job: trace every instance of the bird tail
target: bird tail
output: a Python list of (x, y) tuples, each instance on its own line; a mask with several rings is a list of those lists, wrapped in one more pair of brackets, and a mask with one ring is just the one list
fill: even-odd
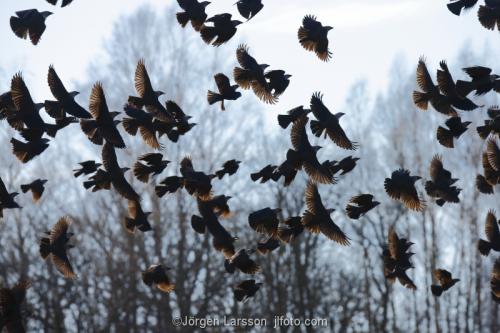
[(280, 126), (284, 129), (286, 129), (291, 123), (293, 119), (290, 115), (278, 115), (278, 122)]
[(150, 172), (149, 171), (149, 167), (139, 162), (134, 163), (133, 172), (136, 178), (142, 182), (147, 183), (148, 183), (149, 179)]
[(29, 157), (26, 144), (14, 138), (11, 139), (12, 146), (12, 150), (15, 155), (18, 159), (24, 163), (28, 161)]
[(155, 192), (158, 197), (162, 198), (167, 192), (167, 187), (162, 185), (159, 185), (155, 187)]
[(456, 84), (456, 88), (457, 92), (460, 96), (466, 97), (468, 95), (474, 90), (474, 86), (472, 83), (472, 82), (460, 80), (457, 80)]
[(56, 125), (52, 124), (46, 124), (46, 132), (50, 137), (55, 138), (57, 133), (58, 132), (60, 128)]
[(187, 24), (189, 21), (189, 16), (187, 12), (179, 12), (176, 14), (177, 20), (182, 27), (184, 28)]
[(223, 109), (221, 110), (225, 110), (224, 104), (224, 100), (222, 96), (222, 95), (216, 93), (210, 90), (208, 90), (207, 95), (207, 99), (209, 104), (212, 105), (218, 102), (222, 102), (221, 108)]
[(217, 36), (217, 32), (215, 28), (213, 27), (203, 26), (201, 29), (200, 34), (202, 38), (205, 43), (210, 44)]
[(352, 205), (347, 205), (346, 207), (346, 211), (349, 218), (354, 219), (359, 219), (361, 213), (360, 208)]
[(450, 11), (451, 12), (456, 15), (459, 16), (462, 10), (463, 6), (462, 1), (457, 1), (455, 2), (451, 2), (447, 4), (447, 6)]
[(17, 17), (13, 16), (10, 19), (10, 25), (13, 31), (19, 38), (26, 39), (28, 34), (28, 27), (24, 26), (21, 19)]
[(122, 122), (122, 124), (126, 132), (133, 136), (135, 136), (137, 133), (139, 126), (139, 124), (137, 120), (132, 118), (124, 118)]
[(142, 279), (145, 284), (151, 287), (153, 285), (154, 281), (152, 276), (146, 272), (142, 272)]
[(445, 147), (449, 148), (453, 148), (454, 146), (453, 139), (453, 135), (451, 131), (439, 126), (437, 130), (437, 139), (439, 143)]
[(215, 172), (215, 174), (218, 179), (222, 179), (226, 173), (225, 172), (224, 170), (219, 170)]
[(179, 139), (179, 132), (176, 130), (172, 130), (166, 133), (168, 138), (173, 142), (176, 143)]
[(43, 259), (46, 259), (50, 254), (50, 240), (47, 238), (42, 238), (40, 242), (39, 251), (40, 254)]
[(196, 215), (193, 215), (191, 219), (191, 225), (194, 231), (201, 234), (204, 234), (206, 230), (206, 224), (204, 220), (200, 217)]
[(479, 10), (478, 11), (478, 18), (480, 22), (485, 28), (490, 30), (494, 30), (497, 23), (497, 18), (495, 14), (495, 10), (492, 9), (487, 6), (480, 6)]
[(321, 125), (321, 124), (319, 121), (315, 120), (311, 120), (310, 125), (312, 132), (316, 137), (320, 137), (323, 132), (325, 129), (325, 127)]
[(426, 110), (428, 109), (429, 99), (429, 95), (423, 92), (415, 91), (413, 93), (413, 101), (416, 106), (422, 110)]
[(95, 181), (87, 181), (83, 182), (83, 185), (85, 189), (88, 189), (95, 185), (96, 185)]
[(478, 242), (478, 249), (481, 255), (486, 256), (488, 256), (490, 252), (491, 248), (491, 244), (488, 242), (482, 239), (481, 238)]
[(252, 173), (250, 176), (252, 181), (254, 181), (254, 182), (258, 180), (261, 176), (262, 175), (258, 172), (256, 173)]
[(438, 297), (441, 296), (442, 292), (443, 292), (443, 288), (441, 286), (437, 285), (431, 285), (431, 291), (433, 295)]
[(243, 89), (250, 89), (253, 78), (253, 77), (250, 71), (248, 70), (243, 69), (239, 67), (235, 67), (233, 71), (233, 74), (235, 82)]
[(75, 169), (74, 171), (73, 169), (74, 175), (74, 177), (77, 178), (80, 176), (84, 173), (83, 170), (84, 169)]
[(484, 140), (488, 138), (488, 137), (491, 132), (491, 127), (488, 125), (483, 125), (485, 126), (481, 126), (477, 127), (477, 131), (480, 137)]

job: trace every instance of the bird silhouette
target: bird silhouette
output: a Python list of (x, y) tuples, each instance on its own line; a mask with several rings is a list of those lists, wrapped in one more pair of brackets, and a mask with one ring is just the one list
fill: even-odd
[(443, 292), (448, 290), (461, 280), (459, 279), (454, 279), (453, 280), (452, 275), (449, 271), (442, 269), (437, 269), (433, 271), (434, 277), (438, 280), (439, 284), (440, 285), (431, 285), (431, 291), (434, 296), (441, 296)]
[(425, 203), (419, 196), (415, 187), (415, 182), (422, 178), (418, 176), (411, 176), (409, 170), (403, 169), (398, 169), (392, 173), (391, 178), (386, 178), (384, 182), (384, 187), (386, 192), (392, 199), (401, 201), (406, 207), (412, 210), (418, 211), (422, 211), (425, 207)]
[(150, 287), (155, 287), (159, 290), (166, 293), (170, 293), (175, 289), (175, 285), (171, 281), (166, 272), (172, 268), (162, 266), (164, 265), (156, 264), (158, 265), (152, 265), (147, 269), (141, 273), (142, 279), (145, 284)]
[(329, 49), (328, 32), (334, 28), (330, 26), (324, 26), (317, 20), (316, 16), (311, 15), (307, 15), (303, 18), (302, 25), (298, 31), (298, 37), (299, 41), (303, 48), (309, 51), (315, 52), (319, 59), (326, 62), (330, 60), (332, 56), (332, 53)]
[(497, 221), (496, 215), (494, 210), (490, 210), (487, 215), (485, 224), (485, 228), (486, 240), (480, 239), (478, 242), (478, 249), (481, 255), (488, 256), (491, 250), (498, 252), (500, 252), (500, 234), (499, 227), (500, 221)]
[(37, 45), (39, 42), (41, 37), (46, 29), (46, 25), (45, 22), (46, 18), (54, 13), (47, 11), (40, 12), (36, 9), (29, 9), (27, 10), (17, 11), (15, 16), (11, 16), (10, 21), (10, 26), (12, 30), (16, 36), (22, 39), (27, 39), (28, 35), (33, 45)]

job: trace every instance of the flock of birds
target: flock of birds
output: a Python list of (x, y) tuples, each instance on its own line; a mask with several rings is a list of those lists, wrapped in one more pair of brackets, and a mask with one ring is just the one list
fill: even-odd
[[(318, 189), (319, 184), (334, 184), (355, 168), (359, 159), (351, 155), (339, 161), (319, 161), (317, 154), (322, 147), (311, 144), (306, 130), (308, 123), (313, 136), (326, 138), (343, 150), (355, 151), (360, 145), (350, 139), (340, 124), (343, 113), (332, 113), (323, 102), (321, 92), (312, 94), (309, 108), (299, 106), (278, 117), (278, 123), (284, 130), (291, 125), (291, 147), (280, 165), (269, 165), (250, 175), (252, 181), (263, 183), (283, 179), (284, 186), (290, 185), (302, 169), (308, 179), (304, 198), (306, 209), (302, 215), (279, 220), (280, 209), (266, 208), (251, 213), (248, 218), (248, 225), (263, 238), (254, 249), (235, 248), (236, 238), (221, 224), (220, 219), (230, 215), (229, 196), (213, 194), (212, 181), (236, 174), (241, 161), (229, 160), (211, 174), (197, 170), (189, 156), (181, 160), (178, 175), (167, 177), (155, 185), (155, 192), (159, 198), (183, 189), (197, 201), (198, 213), (191, 217), (193, 232), (211, 235), (213, 247), (223, 255), (227, 273), (257, 274), (261, 267), (252, 257), (255, 252), (265, 255), (298, 238), (303, 232), (320, 233), (340, 245), (349, 246), (351, 241), (330, 216), (334, 209), (326, 208)], [(139, 133), (146, 145), (155, 150), (164, 148), (159, 140), (164, 136), (174, 143), (195, 126), (179, 105), (170, 100), (163, 105), (158, 98), (165, 94), (153, 88), (144, 62), (141, 58), (137, 65), (134, 79), (137, 96), (130, 96), (123, 110), (126, 116), (120, 120), (116, 119), (122, 112), (109, 111), (102, 83), (97, 82), (92, 88), (88, 111), (74, 100), (78, 92), (67, 90), (53, 66), (49, 67), (47, 82), (55, 99), (35, 104), (20, 72), (12, 77), (10, 90), (0, 96), (0, 116), (25, 140), (11, 139), (12, 151), (20, 162), (27, 163), (45, 151), (51, 141), (43, 135), (54, 138), (60, 130), (78, 123), (91, 143), (102, 146), (102, 161), (83, 161), (74, 172), (74, 177), (87, 176), (83, 187), (94, 192), (113, 189), (128, 202), (128, 214), (123, 223), (128, 233), (147, 232), (152, 229), (147, 217), (152, 213), (143, 211), (140, 197), (124, 176), (129, 169), (119, 165), (115, 149), (127, 148), (118, 126), (120, 122), (127, 134), (134, 136)], [(414, 91), (413, 98), (416, 106), (425, 110), (431, 105), (436, 111), (450, 117), (437, 131), (437, 139), (444, 147), (453, 148), (455, 142), (467, 129), (471, 122), (462, 122), (456, 110), (471, 111), (480, 107), (467, 97), (471, 92), (481, 95), (493, 90), (500, 93), (500, 77), (485, 67), (464, 68), (472, 81), (454, 81), (445, 61), (441, 62), (435, 85), (422, 57), (417, 66), (417, 82), (422, 91)], [(219, 73), (214, 76), (218, 92), (208, 90), (207, 99), (210, 105), (218, 103), (223, 111), (226, 101), (235, 101), (243, 95), (238, 89), (250, 90), (265, 103), (276, 103), (288, 87), (290, 76), (282, 70), (268, 70), (269, 65), (259, 63), (250, 53), (247, 45), (239, 45), (235, 55), (240, 66), (233, 69), (234, 86), (225, 74)], [(233, 20), (231, 14), (224, 13), (208, 18), (205, 9), (211, 3), (194, 0), (177, 0), (183, 11), (176, 14), (179, 24), (185, 28), (189, 22), (207, 44), (220, 47), (234, 36), (241, 21)], [(483, 193), (491, 194), (500, 182), (500, 150), (494, 137), (500, 135), (500, 109), (493, 107), (488, 110), (489, 119), (477, 129), (481, 138), (489, 139), (483, 158), (484, 175), (477, 175), (477, 189)], [(50, 258), (53, 264), (66, 279), (77, 278), (69, 258), (72, 218), (64, 216), (40, 238), (39, 251), (43, 259)], [(388, 244), (382, 249), (385, 277), (392, 282), (397, 280), (408, 289), (417, 288), (406, 272), (412, 268), (410, 248), (414, 243), (398, 236), (392, 227), (388, 235)], [(430, 179), (425, 184), (425, 192), (440, 206), (449, 203), (458, 203), (461, 189), (454, 185), (458, 180), (445, 168), (441, 157), (437, 154), (430, 163)], [(5, 327), (10, 332), (24, 332), (21, 307), (31, 282), (24, 279), (11, 288), (0, 288), (0, 331)], [(422, 177), (412, 175), (408, 169), (397, 169), (384, 183), (385, 192), (393, 199), (399, 201), (409, 209), (421, 212), (426, 203), (414, 184)], [(333, 27), (322, 25), (314, 16), (306, 15), (297, 34), (300, 45), (326, 63), (332, 57), (327, 34)], [(51, 13), (32, 9), (18, 12), (10, 20), (13, 32), (20, 38), (29, 38), (36, 46), (45, 30), (45, 20)], [(132, 169), (134, 175), (140, 182), (149, 183), (171, 163), (160, 152), (152, 152), (138, 157)], [(143, 282), (164, 292), (172, 292), (175, 286), (168, 274), (169, 266), (156, 263), (141, 273)], [(500, 252), (499, 223), (491, 210), (486, 219), (486, 240), (480, 240), (477, 247), (483, 256), (493, 251)], [(372, 194), (353, 195), (344, 210), (351, 219), (358, 219), (379, 205)], [(254, 296), (262, 285), (254, 279), (247, 279), (233, 287), (236, 300), (243, 302)], [(433, 272), (439, 284), (431, 286), (432, 294), (439, 296), (459, 281), (443, 268)], [(236, 3), (239, 12), (248, 22), (264, 8), (261, 0), (241, 0)], [(4, 210), (22, 208), (14, 201), (18, 193), (10, 193), (0, 178), (0, 212), (2, 218)], [(21, 186), (22, 193), (31, 192), (35, 203), (42, 197), (47, 179), (37, 179)], [(500, 259), (497, 259), (492, 273), (491, 288), (494, 299), (500, 302)], [(482, 23), (500, 16), (494, 1), (488, 1), (480, 10)], [(471, 8), (477, 1), (460, 0), (449, 4), (450, 11), (459, 14), (462, 8)], [(39, 114), (43, 108), (54, 124), (45, 122)], [(70, 4), (73, 0), (63, 0), (62, 7)], [(55, 6), (57, 0), (46, 0)]]

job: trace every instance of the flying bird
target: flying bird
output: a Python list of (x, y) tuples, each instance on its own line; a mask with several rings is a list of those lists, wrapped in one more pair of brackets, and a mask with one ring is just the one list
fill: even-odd
[(436, 202), (439, 206), (443, 206), (446, 202), (453, 203), (457, 203), (460, 201), (458, 196), (462, 189), (452, 186), (458, 179), (452, 177), (451, 172), (444, 168), (441, 155), (435, 155), (432, 160), (429, 169), (431, 179), (425, 183), (425, 189), (427, 194), (432, 198), (436, 198)]
[[(64, 7), (72, 3), (74, 1), (72, 0), (62, 0), (61, 7)], [(58, 0), (45, 0), (49, 3), (55, 6), (57, 4)]]
[(234, 255), (229, 258), (225, 259), (225, 268), (228, 273), (233, 274), (236, 269), (246, 274), (257, 274), (261, 269), (259, 265), (255, 261), (251, 259), (249, 255), (256, 251), (252, 250), (239, 249)]
[(150, 175), (160, 175), (171, 161), (163, 160), (163, 155), (159, 153), (150, 153), (140, 156), (134, 165), (133, 172), (136, 178), (144, 183), (148, 183)]
[(478, 175), (476, 179), (476, 186), (478, 190), (482, 193), (487, 194), (494, 194), (494, 187), (500, 183), (500, 171), (498, 168), (498, 163), (500, 156), (500, 152), (498, 146), (494, 140), (490, 139), (487, 145), (487, 149), (482, 155), (482, 163), (484, 175)]
[(141, 273), (142, 279), (145, 284), (150, 287), (155, 287), (161, 291), (166, 293), (170, 293), (175, 289), (175, 285), (171, 281), (167, 274), (167, 271), (172, 269), (169, 267), (165, 267), (162, 265), (158, 264), (156, 265), (152, 265), (146, 270)]
[[(126, 117), (122, 120), (122, 124), (124, 128), (127, 133), (133, 136), (137, 135), (138, 130), (145, 143), (154, 149), (161, 149), (162, 147), (158, 140), (156, 134), (158, 130), (157, 123), (155, 123), (152, 115), (140, 109), (138, 109), (133, 106), (129, 104), (124, 106), (124, 110), (128, 117)], [(172, 128), (174, 127), (172, 124)], [(166, 134), (170, 133), (170, 131)]]
[(0, 288), (0, 333), (5, 328), (6, 332), (11, 333), (20, 333), (25, 332), (24, 321), (22, 314), (22, 309), (26, 296), (27, 289), (31, 288), (31, 282), (28, 280), (21, 280), (11, 288), (6, 287)]
[(278, 228), (278, 236), (281, 241), (285, 243), (292, 243), (296, 239), (302, 234), (304, 230), (304, 226), (302, 223), (302, 218), (299, 216), (293, 216), (295, 217), (290, 217), (284, 221), (283, 220), (283, 225)]
[(500, 303), (500, 258), (497, 258), (494, 264), (493, 271), (492, 269), (490, 284), (491, 288), (491, 292), (494, 300), (498, 303)]
[(253, 17), (263, 9), (264, 5), (262, 4), (262, 0), (238, 0), (236, 3), (238, 11), (239, 11), (240, 15), (247, 19), (248, 20), (252, 19)]
[(268, 81), (268, 85), (277, 102), (278, 97), (282, 95), (288, 87), (290, 82), (291, 75), (287, 74), (282, 70), (272, 70), (265, 73), (265, 77)]
[(450, 148), (454, 148), (454, 139), (458, 140), (461, 135), (467, 131), (468, 126), (472, 123), (468, 121), (462, 122), (461, 118), (457, 116), (458, 117), (452, 117), (448, 119), (445, 124), (448, 129), (441, 126), (438, 127), (437, 132), (437, 139), (440, 144), (445, 147)]
[(0, 218), (3, 218), (3, 210), (6, 209), (10, 209), (21, 208), (15, 201), (15, 197), (19, 194), (16, 192), (9, 193), (2, 179), (0, 177)]
[(314, 233), (322, 233), (330, 239), (342, 245), (347, 246), (351, 245), (349, 239), (345, 234), (333, 221), (330, 216), (334, 209), (326, 209), (323, 204), (317, 186), (309, 180), (305, 194), (305, 200), (307, 209), (302, 217), (302, 223), (307, 231)]
[(0, 120), (7, 120), (8, 124), (14, 129), (18, 131), (24, 129), (24, 123), (20, 115), (17, 111), (16, 107), (12, 99), (12, 95), (10, 91), (7, 92), (0, 95)]
[(234, 81), (243, 89), (247, 90), (252, 88), (257, 97), (266, 103), (270, 104), (274, 104), (276, 100), (272, 93), (264, 71), (270, 66), (266, 64), (259, 64), (249, 53), (248, 45), (242, 44), (238, 46), (237, 52), (237, 61), (241, 67), (235, 67), (233, 71)]
[(338, 146), (344, 149), (351, 150), (355, 150), (358, 148), (358, 144), (350, 140), (340, 125), (339, 120), (345, 113), (332, 114), (327, 107), (323, 104), (322, 97), (323, 97), (321, 93), (317, 92), (311, 97), (311, 111), (317, 120), (311, 120), (310, 125), (312, 131), (315, 136), (319, 137), (324, 133)]
[(72, 279), (77, 277), (67, 255), (67, 250), (74, 246), (68, 243), (73, 234), (74, 233), (68, 232), (68, 230), (73, 221), (67, 216), (61, 217), (48, 234), (40, 239), (40, 245), (39, 250), (42, 258), (46, 259), (50, 256), (53, 264), (61, 274), (63, 274), (65, 278)]
[(281, 212), (281, 209), (272, 209), (268, 207), (249, 214), (248, 221), (251, 228), (259, 233), (271, 236), (277, 236), (279, 223), (278, 213)]
[(251, 279), (249, 280), (244, 280), (234, 287), (233, 292), (235, 299), (239, 302), (245, 303), (249, 299), (255, 296), (255, 295), (260, 288), (262, 284), (263, 283), (256, 283), (255, 279)]
[(48, 145), (49, 140), (44, 138), (36, 139), (32, 141), (22, 142), (12, 137), (11, 142), (12, 146), (12, 150), (17, 159), (23, 163), (27, 163), (35, 157), (39, 155), (48, 148), (49, 144)]
[(302, 25), (298, 31), (298, 37), (299, 41), (303, 48), (309, 51), (315, 52), (319, 59), (326, 62), (330, 60), (332, 56), (332, 53), (329, 49), (328, 32), (334, 28), (330, 26), (324, 26), (317, 20), (316, 16), (310, 15), (306, 15), (303, 19)]
[(411, 176), (409, 171), (405, 169), (398, 169), (392, 173), (391, 178), (386, 178), (384, 182), (384, 187), (386, 192), (392, 199), (401, 201), (406, 207), (412, 210), (418, 211), (422, 211), (425, 207), (425, 203), (419, 196), (415, 187), (415, 182), (422, 178), (418, 176)]
[(231, 85), (228, 77), (222, 73), (217, 73), (214, 77), (219, 93), (216, 93), (208, 89), (207, 96), (208, 104), (212, 105), (218, 102), (221, 102), (221, 110), (224, 111), (225, 109), (225, 105), (224, 101), (229, 100), (236, 100), (242, 96), (241, 92), (235, 91), (240, 87), (237, 85)]
[(348, 216), (352, 219), (358, 219), (374, 208), (381, 203), (373, 200), (374, 196), (370, 194), (362, 194), (352, 197), (349, 202), (349, 203), (346, 207), (346, 211)]
[(452, 275), (449, 271), (442, 269), (437, 269), (433, 271), (434, 277), (438, 280), (439, 284), (440, 285), (431, 285), (431, 291), (434, 296), (441, 296), (443, 292), (448, 290), (452, 287), (458, 282), (461, 280), (459, 279), (454, 279), (453, 280)]
[(281, 244), (279, 239), (275, 238), (271, 236), (266, 239), (266, 240), (258, 242), (257, 245), (257, 252), (262, 255), (265, 255), (270, 253), (279, 248)]
[[(103, 143), (103, 140), (117, 148), (125, 148), (125, 144), (116, 126), (118, 122), (113, 119), (117, 115), (111, 113), (108, 108), (103, 88), (101, 83), (97, 82), (92, 89), (89, 105), (90, 112), (93, 118), (92, 120), (83, 119), (79, 122), (83, 131), (93, 143), (100, 145)], [(92, 141), (96, 134), (101, 140), (99, 139)]]
[(414, 244), (403, 238), (400, 239), (393, 227), (391, 227), (388, 236), (388, 246), (384, 248), (383, 253), (384, 271), (384, 275), (390, 282), (394, 283), (396, 279), (405, 287), (412, 290), (416, 290), (417, 288), (413, 281), (409, 277), (406, 272), (408, 269), (413, 268), (410, 258), (415, 253), (409, 252), (409, 248)]
[[(111, 188), (111, 178), (110, 174), (106, 171), (102, 169), (98, 169), (89, 179), (83, 183), (84, 188), (88, 189), (92, 188), (92, 191), (95, 192), (101, 190), (110, 190)], [(122, 172), (124, 173), (130, 169), (128, 168), (122, 168)]]
[(495, 30), (496, 27), (500, 32), (500, 1), (496, 0), (486, 0), (484, 5), (480, 5), (478, 12), (478, 19), (483, 27), (489, 30)]
[[(435, 110), (443, 114), (450, 116), (457, 116), (456, 111), (450, 103), (448, 97), (441, 94), (439, 88), (434, 83), (429, 73), (425, 62), (425, 58), (421, 57), (419, 60), (416, 72), (416, 80), (419, 87), (422, 91), (413, 91), (413, 103), (419, 108), (427, 111), (429, 102)], [(466, 96), (462, 94), (457, 85), (457, 91), (460, 96)]]
[(277, 181), (276, 176), (281, 176), (275, 172), (278, 167), (279, 166), (269, 165), (268, 165), (264, 167), (264, 168), (257, 172), (250, 175), (251, 179), (251, 180), (255, 182), (260, 180), (260, 183), (265, 183), (272, 179)]
[(233, 159), (225, 162), (220, 170), (216, 171), (215, 174), (216, 175), (218, 179), (222, 179), (225, 175), (231, 176), (235, 174), (238, 171), (239, 167), (240, 161)]
[(45, 189), (44, 185), (47, 181), (48, 180), (37, 179), (32, 182), (28, 184), (21, 185), (21, 189), (23, 193), (30, 191), (32, 192), (32, 196), (34, 201), (37, 202), (40, 200)]
[(500, 94), (500, 76), (496, 74), (492, 74), (492, 69), (486, 67), (478, 66), (473, 67), (463, 68), (463, 70), (471, 79), (471, 81), (458, 80), (456, 83), (456, 88), (459, 95), (463, 96), (467, 96), (473, 91), (475, 91), (475, 95), (478, 96), (483, 95), (493, 90)]
[(190, 20), (193, 27), (196, 31), (200, 31), (204, 24), (206, 19), (207, 19), (206, 8), (210, 3), (209, 1), (205, 1), (199, 2), (196, 0), (177, 0), (178, 4), (185, 11), (176, 13), (177, 20), (182, 27), (184, 28)]
[(190, 157), (184, 157), (180, 164), (180, 170), (181, 174), (184, 179), (184, 186), (189, 194), (197, 197), (206, 198), (210, 197), (212, 188), (211, 180), (216, 177), (213, 175), (208, 175), (202, 172), (195, 170), (193, 166), (192, 161)]
[(116, 154), (115, 149), (112, 145), (107, 142), (103, 145), (102, 152), (102, 159), (104, 167), (108, 173), (111, 183), (116, 191), (123, 197), (129, 200), (139, 201), (140, 199), (138, 194), (132, 187), (125, 178), (123, 170), (120, 167), (118, 163)]
[(15, 16), (11, 16), (10, 21), (10, 26), (12, 30), (16, 36), (22, 39), (27, 39), (28, 35), (33, 45), (37, 45), (46, 28), (45, 22), (46, 18), (54, 13), (47, 11), (40, 12), (36, 9), (28, 9), (30, 10), (17, 11)]
[(190, 131), (193, 127), (197, 125), (196, 123), (189, 123), (189, 121), (192, 117), (185, 114), (183, 110), (179, 106), (178, 104), (170, 100), (166, 102), (166, 109), (168, 113), (173, 116), (176, 128), (179, 135), (184, 135)]
[(487, 215), (485, 224), (485, 228), (486, 240), (482, 239), (478, 240), (478, 249), (481, 255), (488, 256), (491, 250), (498, 252), (500, 252), (500, 234), (499, 227), (500, 221), (497, 221), (496, 215), (494, 210), (490, 210)]
[(454, 14), (458, 16), (460, 15), (463, 10), (468, 10), (474, 7), (478, 1), (479, 0), (450, 0), (450, 1), (447, 5), (448, 9)]
[(205, 43), (210, 44), (217, 47), (227, 42), (236, 34), (238, 25), (242, 24), (242, 22), (237, 20), (231, 20), (232, 15), (227, 13), (222, 13), (224, 14), (219, 14), (207, 19), (205, 23), (209, 22), (213, 23), (213, 26), (209, 26), (205, 25), (202, 26), (200, 32), (202, 38)]
[(53, 66), (51, 65), (48, 72), (48, 84), (53, 95), (58, 102), (63, 113), (59, 118), (64, 118), (64, 112), (78, 118), (92, 118), (91, 114), (82, 107), (73, 99), (80, 93), (76, 91), (68, 92), (56, 72)]
[(483, 140), (487, 139), (490, 134), (500, 137), (500, 108), (497, 106), (493, 106), (488, 109), (487, 113), (490, 119), (485, 120), (483, 126), (477, 127), (477, 131), (479, 135)]
[(441, 92), (447, 97), (450, 104), (454, 107), (461, 110), (468, 111), (472, 111), (480, 106), (477, 105), (469, 99), (459, 94), (457, 90), (455, 82), (448, 68), (446, 61), (442, 60), (440, 63), (441, 70), (440, 68), (437, 72), (437, 78), (438, 86)]
[(77, 178), (81, 175), (88, 175), (96, 172), (97, 170), (102, 164), (98, 163), (97, 163), (93, 160), (89, 160), (87, 161), (81, 162), (78, 164), (82, 167), (81, 168), (72, 170), (74, 173), (74, 177)]
[(152, 231), (152, 229), (150, 224), (148, 218), (151, 212), (144, 212), (141, 205), (139, 201), (133, 200), (128, 200), (128, 208), (129, 216), (125, 218), (124, 223), (126, 229), (131, 233), (135, 233), (136, 228), (142, 232)]
[(295, 108), (288, 111), (287, 114), (283, 115), (278, 115), (278, 122), (280, 126), (284, 129), (288, 128), (289, 125), (294, 122), (310, 113), (312, 111), (309, 109), (304, 109), (303, 105)]
[(326, 161), (325, 163), (331, 171), (333, 175), (337, 174), (338, 172), (343, 171), (339, 174), (342, 176), (347, 174), (354, 170), (357, 165), (357, 161), (361, 160), (360, 159), (360, 158), (349, 156), (348, 156), (339, 161), (331, 161), (333, 162)]

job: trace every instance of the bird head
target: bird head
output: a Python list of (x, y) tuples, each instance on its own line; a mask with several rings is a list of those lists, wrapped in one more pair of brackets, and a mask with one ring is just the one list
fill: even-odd
[(289, 74), (288, 74), (286, 74), (284, 75), (285, 79), (289, 79), (293, 76)]
[(233, 20), (232, 23), (234, 27), (235, 27), (243, 23), (243, 22), (237, 20)]
[(233, 197), (230, 196), (224, 196), (226, 201), (228, 201)]
[(328, 214), (331, 214), (336, 210), (332, 208), (330, 209), (326, 209), (326, 210)]
[(336, 113), (335, 116), (337, 119), (340, 119), (343, 115), (344, 117), (345, 113), (339, 112), (340, 113)]
[(155, 91), (155, 95), (158, 97), (159, 97), (165, 94), (163, 91)]
[(491, 77), (494, 81), (495, 80), (500, 79), (500, 76), (496, 74), (492, 74)]
[(123, 167), (125, 168), (121, 168), (121, 170), (124, 174), (125, 173), (131, 169), (127, 167)]
[(70, 96), (74, 98), (75, 97), (80, 94), (78, 91), (73, 91), (69, 93)]
[(48, 11), (43, 11), (45, 12), (41, 12), (41, 15), (44, 17), (42, 18), (46, 18), (53, 14), (52, 12)]
[(334, 29), (332, 28), (334, 27), (329, 26), (325, 26), (324, 28), (327, 32)]
[(270, 66), (266, 64), (262, 64), (260, 65), (259, 65), (262, 70), (264, 70)]
[(356, 162), (357, 161), (361, 159), (357, 157), (353, 158), (352, 160)]
[(50, 140), (45, 138), (43, 138), (41, 139), (42, 143), (47, 144), (51, 141)]
[(40, 181), (42, 182), (40, 183), (44, 184), (49, 180), (44, 179)]
[(200, 3), (203, 7), (206, 7), (210, 4), (212, 3), (209, 1), (204, 1)]

